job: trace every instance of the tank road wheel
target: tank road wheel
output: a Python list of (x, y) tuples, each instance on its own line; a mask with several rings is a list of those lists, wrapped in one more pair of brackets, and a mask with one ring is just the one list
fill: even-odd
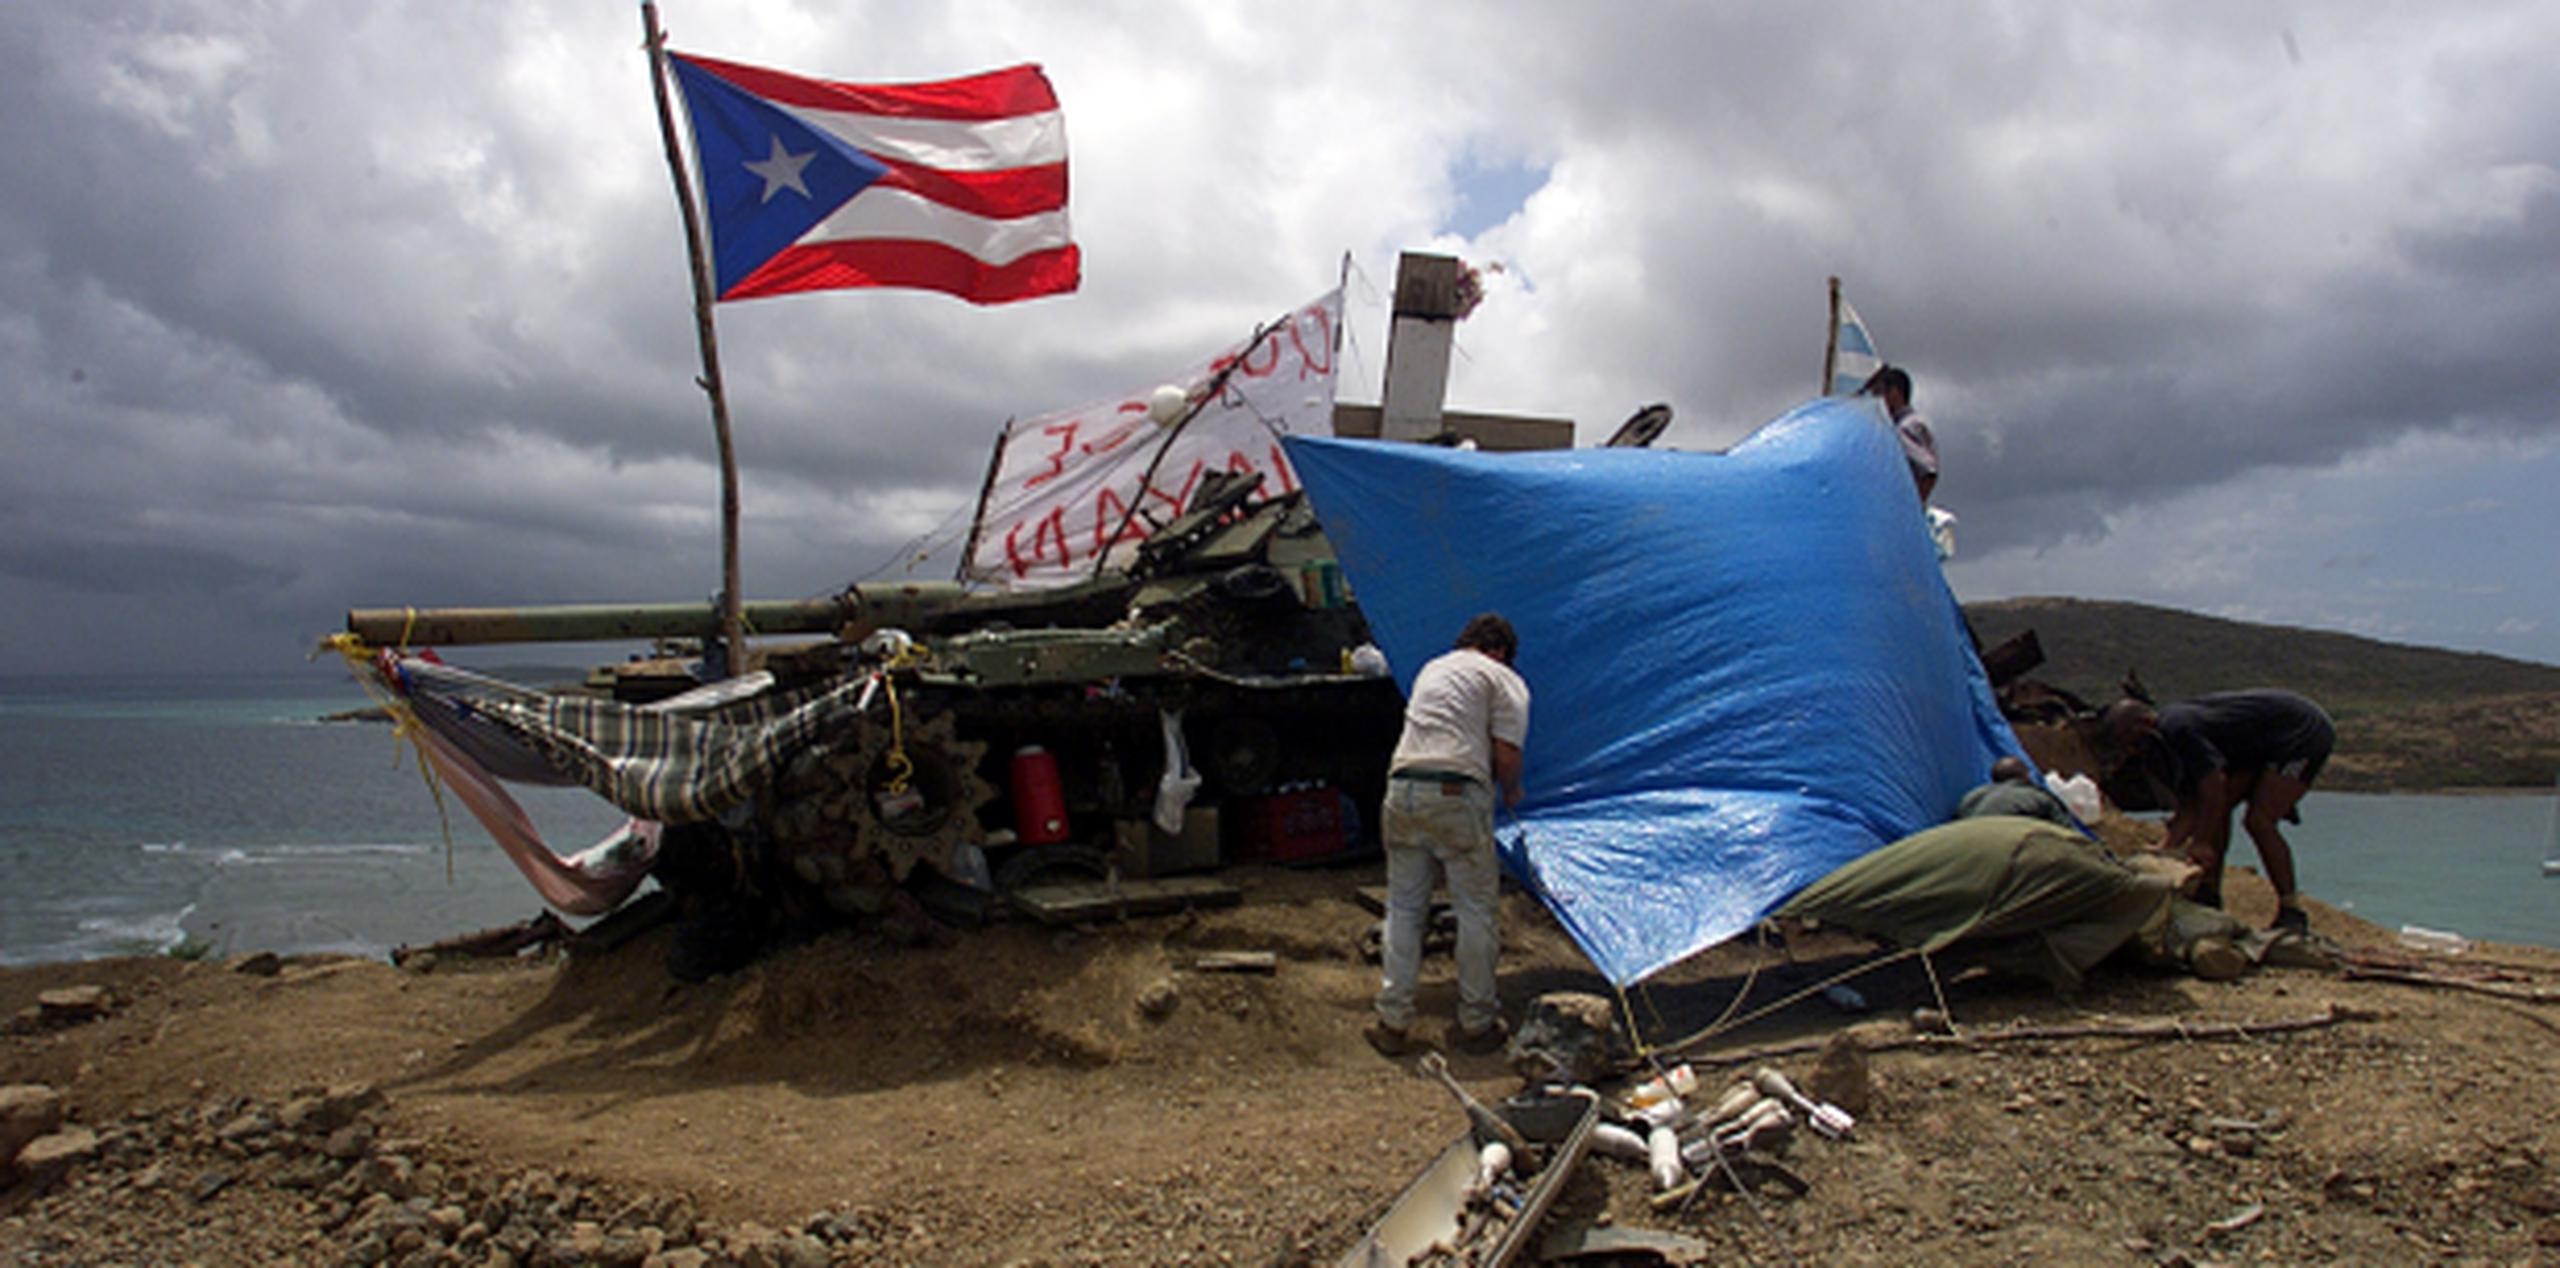
[(792, 766), (778, 786), (771, 818), (773, 834), (795, 875), (824, 893), (829, 905), (848, 914), (874, 915), (887, 904), (888, 893), (921, 862), (949, 875), (957, 846), (979, 840), (978, 812), (995, 794), (977, 770), (986, 745), (957, 739), (948, 713), (906, 725), (902, 749), (908, 768), (899, 771), (889, 726), (867, 722), (851, 744), (815, 750)]
[(1010, 894), (1033, 886), (1078, 881), (1105, 881), (1111, 876), (1111, 864), (1101, 851), (1092, 847), (1070, 844), (1051, 844), (1032, 848), (1015, 855), (998, 870), (994, 878), (998, 893)]

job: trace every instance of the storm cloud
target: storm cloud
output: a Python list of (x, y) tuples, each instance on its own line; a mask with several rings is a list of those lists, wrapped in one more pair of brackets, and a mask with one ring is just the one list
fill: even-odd
[[(1948, 575), (1964, 596), (2103, 595), (2560, 661), (2547, 489), (2560, 468), (2546, 332), (2560, 325), (2560, 12), (2547, 5), (1878, 6), (995, 4), (757, 5), (669, 1), (674, 46), (823, 77), (893, 81), (1041, 61), (1065, 104), (1085, 287), (1076, 295), (982, 310), (932, 294), (831, 293), (722, 306), (720, 332), (746, 490), (745, 579), (754, 596), (806, 595), (885, 570), (949, 576), (952, 541), (1003, 421), (1144, 388), (1331, 285), (1350, 260), (1345, 400), (1375, 400), (1397, 251), (1441, 250), (1487, 266), (1488, 300), (1460, 329), (1453, 406), (1574, 417), (1588, 445), (1648, 400), (1675, 405), (1671, 446), (1721, 448), (1818, 386), (1826, 277), (1837, 275), (1938, 428), (1962, 552)], [(297, 657), (351, 605), (701, 598), (718, 588), (718, 479), (697, 366), (681, 234), (632, 6), (108, 2), (0, 8), (0, 424), (0, 672), (109, 671), (142, 659), (246, 667)]]

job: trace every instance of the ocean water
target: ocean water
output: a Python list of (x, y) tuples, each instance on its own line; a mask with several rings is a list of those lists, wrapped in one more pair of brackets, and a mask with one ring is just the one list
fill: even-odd
[[(457, 803), (450, 807), (452, 849), (414, 759), (383, 725), (316, 721), (368, 702), (340, 668), (329, 662), (282, 674), (225, 677), (0, 678), (0, 965), (160, 952), (192, 939), (223, 955), (259, 950), (372, 954), (528, 918), (541, 909), (531, 890)], [(2417, 925), (2489, 940), (2560, 946), (2560, 881), (2539, 871), (2554, 830), (2554, 797), (2548, 790), (2533, 795), (2310, 794), (2301, 826), (2288, 829), (2305, 891), (2387, 927)], [(582, 849), (620, 824), (621, 814), (583, 789), (515, 789), (555, 848)], [(2233, 861), (2255, 864), (2254, 847), (2235, 840)]]
[[(2560, 830), (2553, 791), (2440, 795), (2332, 793), (2315, 790), (2304, 799), (2301, 825), (2284, 828), (2294, 853), (2299, 885), (2306, 893), (2391, 929), (2414, 925), (2491, 941), (2560, 947), (2560, 877), (2544, 877), (2541, 865)], [(2230, 861), (2255, 864), (2255, 850), (2236, 825)]]
[[(193, 939), (224, 955), (256, 950), (374, 953), (531, 917), (541, 903), (462, 807), (449, 799), (452, 849), (413, 755), (382, 724), (318, 722), (319, 717), (369, 703), (333, 659), (295, 672), (253, 676), (0, 677), (0, 965), (159, 952)], [(610, 805), (579, 789), (516, 789), (554, 847), (582, 849), (622, 822)]]

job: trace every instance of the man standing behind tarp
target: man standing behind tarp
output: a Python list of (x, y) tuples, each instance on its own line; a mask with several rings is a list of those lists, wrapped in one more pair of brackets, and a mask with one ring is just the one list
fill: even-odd
[(1426, 663), (1414, 680), (1390, 770), (1381, 820), (1389, 890), (1383, 949), (1383, 985), (1376, 999), (1377, 1020), (1363, 1034), (1382, 1055), (1399, 1056), (1411, 1049), (1415, 989), (1432, 892), (1445, 872), (1457, 921), (1458, 1048), (1489, 1053), (1507, 1037), (1496, 989), (1500, 868), (1492, 829), (1497, 785), (1504, 805), (1516, 805), (1521, 795), (1522, 750), (1528, 722), (1530, 690), (1513, 668), (1517, 636), (1505, 617), (1487, 612), (1468, 621), (1452, 650)]
[(2336, 737), (2331, 719), (2312, 701), (2287, 691), (2254, 690), (2213, 694), (2173, 703), (2158, 712), (2138, 700), (2121, 700), (2107, 710), (2105, 724), (2119, 746), (2141, 758), (2174, 792), (2175, 803), (2162, 849), (2185, 854), (2205, 871), (2195, 901), (2220, 907), (2220, 884), (2233, 810), (2245, 804), (2244, 827), (2257, 848), (2278, 902), (2276, 928), (2308, 929), (2307, 915), (2299, 905), (2292, 855), (2278, 821), (2299, 822), (2298, 804), (2329, 758)]
[(1928, 503), (1938, 479), (1939, 463), (1933, 433), (1926, 419), (1913, 408), (1911, 378), (1901, 367), (1887, 365), (1876, 372), (1861, 389), (1862, 394), (1879, 398), (1885, 404), (1902, 446), (1921, 501)]

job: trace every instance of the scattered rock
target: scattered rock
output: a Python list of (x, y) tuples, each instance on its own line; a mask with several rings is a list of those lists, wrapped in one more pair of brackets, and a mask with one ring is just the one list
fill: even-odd
[(331, 1086), (322, 1095), (311, 1122), (311, 1130), (330, 1132), (354, 1122), (361, 1116), (382, 1106), (385, 1099), (380, 1091), (370, 1083), (353, 1083)]
[(222, 1125), (216, 1132), (216, 1139), (240, 1143), (270, 1135), (279, 1129), (278, 1122), (262, 1110), (253, 1109), (242, 1112)]
[(42, 1021), (48, 1025), (60, 1026), (78, 1024), (96, 1020), (107, 1015), (113, 1004), (113, 998), (103, 986), (86, 985), (42, 991), (37, 998)]
[(1510, 1046), (1512, 1069), (1528, 1078), (1562, 1078), (1573, 1083), (1602, 1083), (1630, 1060), (1631, 1046), (1621, 1037), (1613, 1004), (1603, 996), (1582, 992), (1549, 992), (1530, 1001)]
[(233, 971), (246, 975), (266, 977), (276, 976), (284, 966), (282, 957), (271, 951), (259, 951), (242, 957), (232, 964)]
[(1180, 993), (1175, 983), (1169, 978), (1161, 978), (1151, 983), (1138, 994), (1136, 1005), (1141, 1014), (1149, 1019), (1160, 1020), (1171, 1015), (1180, 1005)]
[(1848, 1032), (1833, 1034), (1821, 1050), (1814, 1069), (1806, 1081), (1806, 1093), (1814, 1099), (1835, 1105), (1853, 1116), (1864, 1116), (1870, 1108), (1872, 1086), (1869, 1062), (1865, 1047)]
[(41, 1192), (96, 1155), (99, 1147), (99, 1138), (95, 1132), (85, 1127), (74, 1126), (36, 1138), (21, 1149), (16, 1160), (18, 1169), (36, 1191)]
[(226, 1168), (212, 1168), (203, 1172), (189, 1190), (191, 1198), (199, 1204), (209, 1201), (234, 1182), (237, 1178), (237, 1173)]
[(0, 1086), (0, 1169), (4, 1169), (28, 1143), (57, 1129), (63, 1120), (62, 1100), (58, 1092), (47, 1086), (32, 1084)]

